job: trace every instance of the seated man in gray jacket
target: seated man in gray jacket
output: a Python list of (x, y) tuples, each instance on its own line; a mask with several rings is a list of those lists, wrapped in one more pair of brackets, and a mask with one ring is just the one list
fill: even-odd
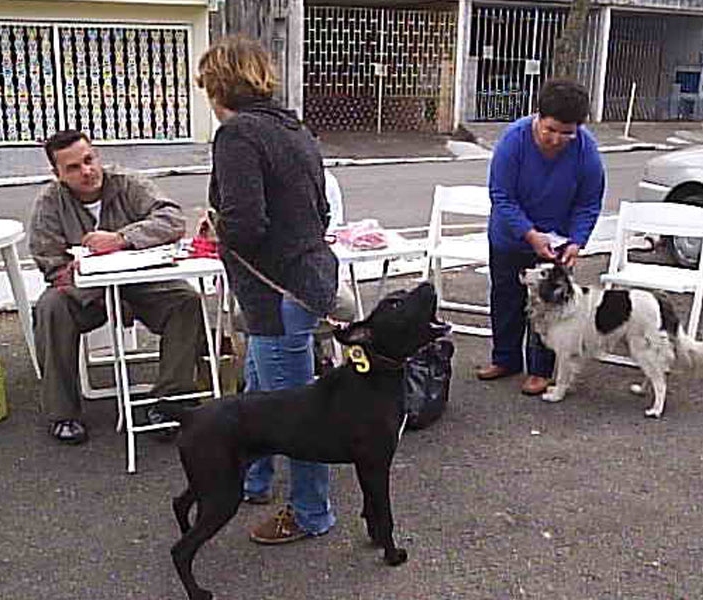
[[(185, 229), (185, 220), (178, 205), (160, 194), (155, 188), (135, 176), (103, 170), (99, 157), (87, 136), (79, 131), (66, 130), (57, 133), (45, 143), (46, 153), (57, 179), (42, 191), (35, 202), (29, 229), (29, 249), (49, 286), (40, 297), (35, 308), (34, 330), (39, 361), (43, 376), (41, 383), (41, 407), (49, 422), (49, 434), (62, 443), (77, 444), (87, 441), (87, 429), (81, 418), (81, 398), (77, 377), (79, 335), (103, 325), (107, 318), (103, 289), (77, 289), (73, 284), (73, 256), (66, 251), (72, 246), (83, 245), (94, 251), (106, 252), (130, 248), (138, 249), (174, 242), (181, 238)], [(154, 393), (162, 395), (193, 390), (196, 359), (204, 336), (201, 320), (193, 317), (200, 312), (198, 295), (185, 281), (124, 286), (121, 290), (123, 300), (137, 317), (153, 332), (161, 335), (161, 361)], [(148, 415), (151, 422), (159, 422), (160, 415), (152, 410)]]

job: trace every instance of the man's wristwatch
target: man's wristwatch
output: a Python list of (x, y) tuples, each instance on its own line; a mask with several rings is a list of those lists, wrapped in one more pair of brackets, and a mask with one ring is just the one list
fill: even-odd
[(125, 237), (121, 232), (117, 232), (117, 235), (121, 241), (122, 249), (128, 249), (130, 246), (130, 244)]

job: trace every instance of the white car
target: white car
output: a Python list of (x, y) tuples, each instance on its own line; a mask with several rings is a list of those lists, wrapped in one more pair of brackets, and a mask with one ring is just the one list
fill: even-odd
[[(703, 206), (703, 145), (674, 151), (650, 159), (646, 164), (642, 179), (638, 184), (636, 200), (643, 201), (668, 201)], [(666, 240), (668, 250), (675, 261), (680, 265), (692, 267), (697, 266), (701, 248), (700, 240), (694, 238), (672, 237)]]

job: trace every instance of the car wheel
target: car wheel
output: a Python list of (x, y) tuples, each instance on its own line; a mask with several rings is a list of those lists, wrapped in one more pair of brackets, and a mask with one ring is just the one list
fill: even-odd
[[(678, 265), (690, 268), (694, 268), (698, 266), (701, 249), (701, 242), (700, 238), (695, 238), (671, 236), (666, 239), (667, 248), (670, 255)], [(693, 195), (676, 200), (677, 203), (688, 204), (699, 206), (703, 206), (703, 196)]]

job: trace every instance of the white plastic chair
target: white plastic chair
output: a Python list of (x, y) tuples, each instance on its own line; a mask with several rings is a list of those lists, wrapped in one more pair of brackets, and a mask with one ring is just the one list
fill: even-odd
[[(471, 185), (459, 186), (451, 186), (435, 185), (428, 235), (427, 250), (427, 263), (422, 277), (429, 279), (431, 271), (438, 298), (438, 305), (441, 309), (484, 315), (490, 315), (490, 306), (486, 305), (448, 301), (443, 298), (442, 279), (442, 266), (443, 260), (457, 261), (460, 265), (473, 265), (479, 267), (488, 265), (488, 243), (485, 220), (490, 213), (490, 199), (487, 187)], [(474, 217), (482, 217), (481, 222), (474, 224), (461, 224), (461, 229), (478, 229), (478, 232), (460, 235), (445, 235), (449, 228), (444, 225), (444, 218), (448, 213)], [(491, 335), (491, 328), (454, 324), (452, 329), (459, 333), (487, 337)]]
[[(689, 269), (680, 267), (631, 261), (628, 255), (628, 243), (632, 236), (641, 233), (699, 238), (703, 240), (703, 207), (666, 202), (636, 203), (622, 201), (620, 205), (620, 209), (614, 246), (607, 273), (601, 275), (601, 282), (607, 287), (614, 286), (632, 288), (640, 288), (693, 294), (693, 300), (688, 319), (687, 332), (694, 339), (697, 335), (703, 301), (703, 263), (700, 259), (697, 269)], [(612, 362), (631, 364), (631, 361), (612, 355), (608, 355), (603, 358)]]
[[(110, 325), (107, 323), (97, 329), (81, 335), (79, 349), (79, 383), (82, 396), (88, 400), (96, 400), (117, 397), (118, 392), (114, 379), (110, 385), (102, 387), (94, 387), (90, 378), (90, 367), (107, 366), (112, 366), (114, 362), (113, 344), (111, 337)], [(125, 328), (125, 348), (127, 352), (127, 362), (133, 362), (157, 361), (159, 357), (159, 351), (140, 351), (138, 345), (137, 320), (132, 325)], [(139, 383), (130, 385), (130, 394), (147, 394), (151, 392), (152, 384)], [(118, 415), (116, 425), (116, 431), (121, 431), (124, 423), (124, 410), (121, 402), (117, 402)]]
[[(112, 354), (112, 343), (110, 337), (109, 326), (107, 323), (97, 329), (81, 335), (80, 339), (79, 360), (79, 380), (82, 395), (89, 400), (93, 400), (116, 396), (117, 390), (115, 386), (103, 387), (93, 387), (89, 374), (89, 368), (96, 366), (111, 366), (115, 360)], [(129, 362), (157, 359), (159, 355), (158, 351), (150, 352), (138, 352), (137, 324), (136, 320), (131, 326), (125, 328), (125, 343), (126, 351), (130, 353), (128, 358)], [(134, 386), (133, 393), (150, 392), (151, 385)]]
[(328, 229), (340, 226), (344, 223), (344, 212), (343, 197), (341, 187), (335, 175), (328, 169), (324, 169), (325, 183), (325, 192), (328, 203), (330, 207), (330, 221)]
[[(483, 186), (468, 185), (464, 186), (448, 186), (436, 185), (428, 236), (428, 259), (423, 276), (427, 280), (432, 270), (433, 279), (438, 295), (441, 308), (484, 315), (490, 315), (490, 306), (445, 301), (442, 296), (442, 282), (441, 277), (442, 259), (454, 260), (463, 265), (473, 265), (479, 267), (475, 270), (489, 277), (488, 264), (488, 242), (485, 222), (474, 224), (475, 228), (483, 231), (462, 235), (445, 235), (444, 231), (449, 229), (443, 224), (443, 216), (448, 213), (487, 218), (490, 213), (491, 204), (488, 188)], [(588, 243), (580, 254), (588, 255), (612, 251), (615, 242), (618, 215), (603, 214), (598, 218)], [(491, 328), (455, 325), (456, 332), (482, 336), (491, 336)], [(649, 248), (652, 244), (641, 235), (633, 235), (628, 240), (628, 247)], [(463, 230), (472, 226), (460, 225)]]

